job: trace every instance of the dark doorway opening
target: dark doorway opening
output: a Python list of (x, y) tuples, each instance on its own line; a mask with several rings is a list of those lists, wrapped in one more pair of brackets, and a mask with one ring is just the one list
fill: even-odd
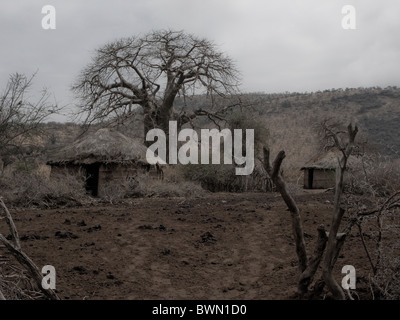
[(313, 188), (313, 182), (314, 170), (315, 169), (312, 168), (308, 169), (308, 188), (311, 189)]
[(97, 196), (98, 194), (99, 171), (100, 164), (96, 163), (95, 164), (91, 164), (86, 166), (86, 191), (90, 192), (93, 196)]

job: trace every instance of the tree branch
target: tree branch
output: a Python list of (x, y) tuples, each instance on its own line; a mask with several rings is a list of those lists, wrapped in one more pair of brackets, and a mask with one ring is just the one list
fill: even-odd
[(0, 205), (2, 208), (5, 214), (4, 217), (11, 233), (13, 241), (14, 247), (18, 250), (22, 249), (21, 248), (18, 232), (14, 223), (11, 215), (2, 198), (0, 196)]
[(42, 281), (43, 277), (39, 270), (32, 260), (22, 251), (19, 240), (18, 233), (12, 219), (10, 214), (2, 199), (0, 197), (0, 204), (6, 214), (6, 220), (9, 226), (11, 232), (13, 236), (14, 243), (9, 242), (0, 232), (0, 240), (6, 247), (12, 255), (16, 258), (19, 263), (27, 269), (36, 283), (39, 289), (43, 292), (45, 296), (52, 300), (59, 300), (59, 298), (56, 294), (51, 288), (45, 290), (42, 285)]
[(297, 206), (294, 200), (291, 196), (287, 190), (286, 184), (282, 178), (280, 171), (280, 167), (285, 156), (284, 151), (279, 152), (274, 162), (273, 167), (271, 167), (269, 158), (270, 152), (268, 148), (264, 146), (263, 148), (264, 158), (263, 164), (266, 171), (273, 181), (290, 211), (292, 219), (292, 228), (295, 241), (296, 245), (296, 251), (298, 258), (299, 262), (299, 266), (300, 272), (304, 272), (307, 267), (307, 256), (305, 244), (304, 235), (300, 215), (300, 211)]
[(337, 169), (336, 176), (334, 204), (331, 226), (328, 239), (327, 249), (323, 266), (323, 278), (330, 291), (335, 299), (345, 300), (345, 296), (343, 291), (332, 275), (332, 270), (337, 256), (344, 241), (345, 233), (343, 239), (337, 240), (338, 232), (342, 218), (344, 214), (344, 210), (340, 207), (344, 181), (344, 174), (346, 170), (347, 160), (351, 153), (353, 148), (354, 140), (358, 131), (357, 125), (353, 130), (351, 123), (348, 128), (349, 141), (346, 146), (341, 146), (337, 135), (333, 133), (333, 131), (327, 127), (325, 128), (331, 133), (337, 148), (341, 150), (343, 154), (343, 157)]
[(310, 284), (312, 283), (313, 279), (322, 259), (323, 255), (326, 245), (328, 239), (324, 225), (320, 225), (317, 230), (318, 232), (318, 236), (313, 254), (309, 259), (307, 268), (300, 274), (299, 280), (300, 292), (306, 293)]

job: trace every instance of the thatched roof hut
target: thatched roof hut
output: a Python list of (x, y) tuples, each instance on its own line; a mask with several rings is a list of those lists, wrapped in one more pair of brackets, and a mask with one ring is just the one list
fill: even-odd
[(336, 169), (342, 156), (341, 151), (335, 148), (333, 148), (324, 153), (318, 155), (314, 157), (310, 160), (300, 169), (304, 171), (304, 189), (324, 189), (334, 187), (335, 183), (336, 173)]
[(86, 189), (94, 195), (101, 195), (102, 189), (106, 184), (113, 183), (125, 184), (127, 180), (133, 179), (137, 175), (138, 171), (149, 172), (151, 167), (146, 160), (146, 147), (138, 140), (129, 138), (117, 131), (107, 128), (103, 128), (92, 134), (88, 134), (62, 149), (51, 157), (47, 163), (53, 168), (51, 174), (55, 174), (66, 170), (71, 173), (83, 172), (86, 176)]
[[(343, 155), (339, 149), (335, 148), (331, 148), (331, 149), (314, 157), (309, 161), (300, 169), (304, 171), (304, 188), (309, 189), (324, 189), (331, 188), (335, 186), (336, 178), (336, 169), (338, 168), (340, 159), (342, 159)], [(348, 158), (347, 163), (347, 172), (355, 170), (361, 166), (361, 159), (358, 155), (354, 150), (350, 157)]]
[(333, 148), (323, 153), (319, 154), (315, 156), (306, 163), (301, 169), (302, 170), (306, 169), (307, 168), (311, 168), (324, 170), (325, 169), (336, 169), (342, 156), (342, 154), (340, 150), (336, 148)]

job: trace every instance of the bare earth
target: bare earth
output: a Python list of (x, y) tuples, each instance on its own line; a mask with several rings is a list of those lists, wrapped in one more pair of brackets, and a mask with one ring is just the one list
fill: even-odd
[[(11, 210), (22, 241), (22, 248), (40, 268), (45, 265), (54, 265), (57, 273), (57, 291), (61, 299), (105, 299), (109, 300), (124, 299), (258, 299), (291, 299), (296, 289), (297, 271), (297, 262), (292, 234), (290, 215), (278, 193), (247, 193), (236, 194), (220, 193), (209, 193), (199, 198), (156, 198), (134, 199), (125, 204), (39, 210), (18, 209)], [(301, 209), (308, 252), (312, 252), (317, 232), (317, 227), (321, 224), (329, 225), (331, 217), (333, 193), (308, 193), (295, 197)], [(369, 270), (366, 256), (354, 229), (352, 234), (346, 241), (336, 265), (335, 274), (338, 283), (342, 280), (341, 268), (345, 265), (353, 265), (357, 271), (357, 292), (361, 298), (368, 295), (367, 278)]]

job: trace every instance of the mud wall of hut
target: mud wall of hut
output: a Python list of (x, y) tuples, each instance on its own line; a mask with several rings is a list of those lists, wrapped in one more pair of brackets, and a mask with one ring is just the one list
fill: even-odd
[(86, 179), (86, 189), (96, 196), (102, 196), (102, 190), (103, 190), (111, 185), (116, 185), (125, 186), (130, 182), (134, 182), (139, 174), (144, 174), (152, 178), (158, 178), (158, 172), (154, 166), (149, 167), (145, 165), (137, 164), (123, 164), (111, 163), (107, 164), (103, 163), (94, 163), (96, 164), (84, 165), (74, 165), (70, 164), (62, 165), (53, 165), (51, 168), (51, 173), (50, 177), (52, 177), (65, 174), (76, 175)]
[(141, 170), (139, 168), (131, 166), (115, 164), (101, 164), (99, 168), (99, 186), (104, 185), (108, 183), (124, 183), (134, 179)]
[(335, 179), (336, 175), (335, 170), (331, 169), (320, 169), (308, 168), (304, 170), (304, 188), (307, 189), (324, 189), (331, 188), (335, 186)]

